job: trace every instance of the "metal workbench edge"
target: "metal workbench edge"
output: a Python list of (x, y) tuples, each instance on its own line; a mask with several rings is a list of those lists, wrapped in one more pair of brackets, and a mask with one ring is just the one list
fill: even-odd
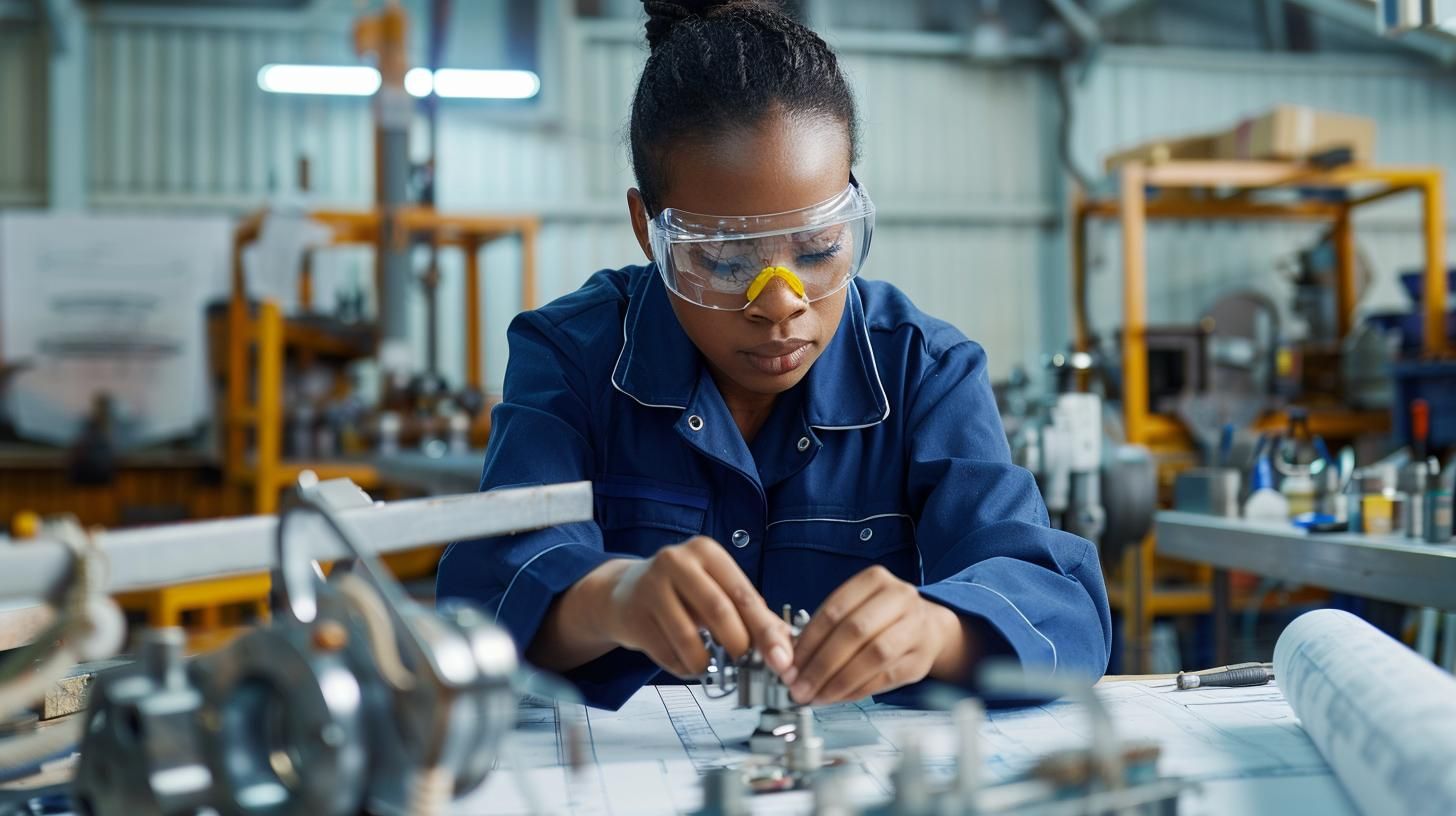
[(1172, 511), (1159, 512), (1154, 522), (1158, 554), (1330, 589), (1336, 591), (1404, 604), (1456, 611), (1456, 545), (1434, 545), (1397, 536), (1371, 536), (1347, 533), (1312, 534), (1289, 525), (1247, 522), (1243, 520)]

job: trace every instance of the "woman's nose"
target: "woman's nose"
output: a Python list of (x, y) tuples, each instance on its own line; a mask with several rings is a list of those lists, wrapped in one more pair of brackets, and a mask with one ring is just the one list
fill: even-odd
[(808, 308), (809, 302), (806, 298), (798, 294), (784, 277), (775, 276), (749, 305), (745, 313), (750, 319), (765, 320), (777, 325), (798, 316)]

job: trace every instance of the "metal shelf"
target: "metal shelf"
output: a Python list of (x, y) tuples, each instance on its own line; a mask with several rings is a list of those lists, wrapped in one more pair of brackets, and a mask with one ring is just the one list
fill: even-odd
[(1320, 586), (1335, 591), (1408, 605), (1456, 612), (1456, 546), (1428, 544), (1398, 536), (1372, 536), (1346, 533), (1312, 534), (1288, 525), (1255, 524), (1241, 520), (1170, 511), (1158, 513), (1155, 521), (1158, 552), (1162, 555), (1209, 564), (1219, 568), (1242, 570), (1277, 579)]

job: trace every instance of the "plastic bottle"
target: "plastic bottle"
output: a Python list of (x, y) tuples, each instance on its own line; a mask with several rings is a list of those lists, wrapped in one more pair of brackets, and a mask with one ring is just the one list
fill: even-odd
[(1289, 501), (1281, 492), (1273, 487), (1273, 470), (1269, 452), (1274, 446), (1267, 437), (1261, 437), (1255, 455), (1255, 460), (1251, 481), (1251, 491), (1243, 506), (1243, 514), (1246, 519), (1252, 521), (1283, 522), (1287, 523), (1290, 517)]

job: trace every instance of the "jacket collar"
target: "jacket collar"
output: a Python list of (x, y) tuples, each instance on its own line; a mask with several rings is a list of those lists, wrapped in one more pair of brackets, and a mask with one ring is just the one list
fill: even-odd
[[(614, 387), (638, 403), (650, 407), (685, 410), (693, 398), (702, 366), (700, 355), (680, 325), (668, 299), (671, 295), (662, 281), (655, 265), (634, 268), (623, 326), (623, 344), (611, 377)], [(850, 282), (844, 313), (835, 336), (803, 380), (805, 418), (809, 425), (820, 430), (847, 430), (873, 426), (889, 418), (890, 406), (870, 343), (864, 309), (856, 283)]]

